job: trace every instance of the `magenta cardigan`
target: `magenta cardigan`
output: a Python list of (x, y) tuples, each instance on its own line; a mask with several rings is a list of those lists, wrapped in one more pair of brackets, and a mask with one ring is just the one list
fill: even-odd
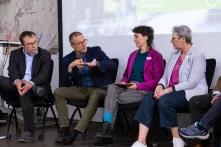
[[(158, 82), (161, 78), (164, 72), (164, 63), (162, 55), (159, 52), (152, 48), (150, 48), (149, 52), (148, 50), (148, 55), (146, 58), (145, 64), (144, 67), (144, 80), (143, 82), (137, 83), (137, 90), (154, 91), (156, 86)], [(137, 51), (132, 52), (129, 57), (126, 68), (121, 81), (128, 82), (129, 82), (133, 66), (135, 59), (139, 50), (135, 50)]]

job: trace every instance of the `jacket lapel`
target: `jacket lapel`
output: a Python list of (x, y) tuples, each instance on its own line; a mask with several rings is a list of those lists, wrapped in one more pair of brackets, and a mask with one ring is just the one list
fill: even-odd
[(32, 79), (34, 77), (35, 73), (39, 67), (40, 64), (38, 64), (40, 56), (40, 49), (38, 49), (38, 53), (34, 56), (32, 64)]
[(26, 65), (25, 54), (23, 52), (23, 48), (21, 51), (21, 60), (20, 64), (21, 68), (20, 67), (22, 75), (24, 76), (25, 75)]

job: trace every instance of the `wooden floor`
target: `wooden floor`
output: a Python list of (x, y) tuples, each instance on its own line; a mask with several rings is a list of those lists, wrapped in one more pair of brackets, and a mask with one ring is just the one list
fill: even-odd
[[(15, 130), (14, 128), (11, 128), (12, 138), (10, 139), (6, 139), (0, 140), (0, 147), (46, 147), (63, 146), (61, 145), (55, 144), (54, 142), (55, 136), (56, 138), (57, 131), (54, 125), (47, 127), (45, 131), (45, 136), (44, 140), (40, 141), (41, 140), (36, 139), (36, 141), (32, 143), (20, 143), (16, 140), (18, 140), (20, 136), (20, 134), (16, 135)], [(78, 147), (93, 147), (93, 145), (96, 133), (100, 131), (101, 129), (101, 123), (96, 123), (92, 122), (89, 127), (88, 131), (83, 135), (79, 135), (74, 143), (69, 146)], [(131, 133), (123, 134), (120, 127), (116, 127), (114, 139), (115, 143), (111, 145), (107, 146), (108, 147), (130, 147), (131, 145), (134, 141), (136, 137), (135, 136), (136, 133)], [(153, 146), (156, 147), (172, 147), (172, 146), (171, 142), (167, 140), (168, 141), (163, 141), (157, 146)], [(0, 134), (4, 134), (5, 131), (6, 133), (6, 126), (5, 126), (0, 125)], [(158, 138), (164, 138), (160, 132), (157, 132), (158, 136)], [(40, 130), (41, 129), (36, 129), (36, 131), (37, 136)], [(151, 144), (147, 147), (152, 146)], [(210, 147), (214, 147), (212, 146), (207, 146)], [(192, 146), (188, 145), (188, 147)]]

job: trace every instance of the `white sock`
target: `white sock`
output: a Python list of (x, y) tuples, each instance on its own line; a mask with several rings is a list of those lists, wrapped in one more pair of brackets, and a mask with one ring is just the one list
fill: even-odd
[(180, 138), (173, 138), (173, 147), (184, 147), (185, 146), (185, 142)]

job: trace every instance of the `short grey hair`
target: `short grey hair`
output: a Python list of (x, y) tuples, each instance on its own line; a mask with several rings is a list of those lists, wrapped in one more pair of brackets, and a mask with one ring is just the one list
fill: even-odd
[(186, 43), (191, 44), (192, 44), (192, 32), (190, 28), (188, 26), (184, 25), (180, 25), (178, 26), (174, 26), (173, 29), (173, 33), (175, 33), (179, 36), (184, 37), (186, 39)]

